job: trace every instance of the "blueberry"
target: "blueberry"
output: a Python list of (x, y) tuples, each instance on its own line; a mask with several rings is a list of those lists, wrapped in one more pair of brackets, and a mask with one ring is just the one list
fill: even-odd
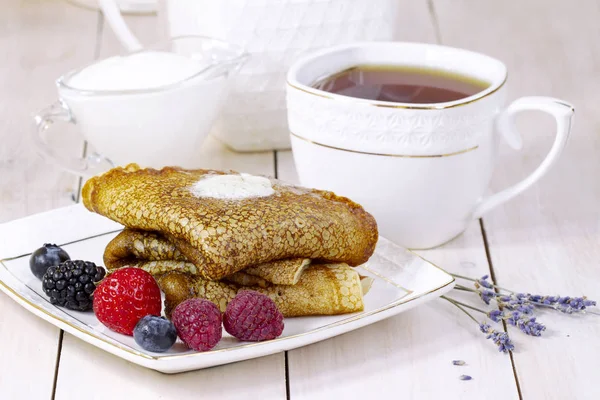
[(173, 345), (177, 338), (177, 333), (174, 324), (163, 317), (149, 315), (144, 317), (139, 321), (134, 329), (134, 338), (137, 344), (146, 350), (159, 353), (169, 350)]
[(61, 263), (70, 259), (69, 255), (61, 248), (53, 244), (44, 244), (42, 247), (33, 252), (29, 261), (31, 271), (38, 279), (42, 279), (48, 269), (60, 265)]

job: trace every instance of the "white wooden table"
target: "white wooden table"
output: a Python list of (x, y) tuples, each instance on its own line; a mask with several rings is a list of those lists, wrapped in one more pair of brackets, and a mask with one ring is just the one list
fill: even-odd
[[(543, 338), (529, 338), (512, 328), (508, 330), (519, 349), (511, 356), (502, 354), (478, 332), (477, 326), (447, 302), (439, 300), (361, 330), (286, 353), (210, 369), (171, 376), (146, 370), (96, 349), (28, 313), (4, 295), (0, 294), (0, 399), (196, 399), (200, 398), (299, 399), (371, 398), (392, 399), (600, 399), (600, 316), (589, 315), (582, 318), (546, 313), (540, 318), (549, 326)], [(501, 286), (544, 293), (579, 295), (600, 299), (600, 112), (600, 6), (597, 1), (531, 0), (511, 1), (477, 0), (397, 0), (402, 3), (398, 35), (399, 40), (435, 42), (481, 51), (503, 60), (508, 64), (510, 98), (532, 94), (558, 96), (574, 103), (578, 111), (571, 143), (559, 163), (541, 182), (514, 201), (493, 211), (459, 238), (443, 247), (423, 254), (452, 272), (475, 276), (491, 273)], [(0, 15), (0, 191), (0, 222), (77, 202), (81, 181), (36, 156), (25, 137), (31, 127), (31, 114), (55, 100), (54, 79), (66, 71), (121, 50), (99, 12), (80, 8), (59, 0), (2, 0)], [(502, 147), (492, 189), (499, 190), (533, 170), (549, 149), (553, 128), (549, 119), (535, 114), (525, 116), (518, 122), (526, 143), (521, 154)], [(206, 167), (234, 169), (277, 176), (292, 181), (297, 180), (290, 151), (235, 155), (210, 139), (205, 146)], [(137, 34), (147, 43), (157, 38), (155, 17), (128, 17)], [(74, 131), (56, 138), (72, 156), (80, 154), (85, 147)], [(450, 364), (453, 359), (464, 359), (468, 365), (460, 368)], [(474, 377), (470, 382), (457, 379), (462, 373)]]

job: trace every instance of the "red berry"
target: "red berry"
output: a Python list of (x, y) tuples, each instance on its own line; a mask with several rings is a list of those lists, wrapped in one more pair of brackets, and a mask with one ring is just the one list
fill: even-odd
[(283, 316), (272, 299), (265, 295), (254, 291), (241, 291), (236, 296), (227, 306), (223, 319), (224, 329), (233, 336), (244, 341), (261, 341), (274, 339), (282, 334), (284, 327)]
[(120, 269), (108, 276), (99, 284), (94, 293), (93, 309), (99, 321), (113, 331), (131, 336), (136, 325), (143, 316), (152, 315), (159, 316), (161, 312), (161, 297), (160, 290), (154, 278), (147, 272), (138, 268), (129, 267)]
[(180, 303), (174, 310), (172, 314), (172, 321), (176, 328), (178, 335), (185, 344), (190, 348), (196, 351), (207, 351), (215, 347), (222, 337), (222, 317), (219, 308), (212, 302), (204, 299), (194, 298)]

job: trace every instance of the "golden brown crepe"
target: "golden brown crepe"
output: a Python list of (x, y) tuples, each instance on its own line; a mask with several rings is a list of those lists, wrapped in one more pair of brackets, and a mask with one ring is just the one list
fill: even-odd
[(254, 290), (267, 295), (272, 299), (285, 317), (316, 315), (334, 315), (361, 311), (364, 309), (363, 296), (370, 287), (371, 278), (361, 278), (357, 271), (346, 264), (330, 264), (326, 265), (314, 265), (304, 271), (296, 285), (278, 285), (268, 284), (267, 287), (245, 286), (219, 281), (209, 281), (201, 277), (178, 272), (171, 272), (159, 277), (158, 282), (161, 289), (165, 294), (165, 311), (168, 316), (177, 305), (189, 298), (199, 297), (209, 300), (218, 305), (221, 311), (225, 311), (226, 306), (240, 290)]
[(270, 283), (281, 285), (293, 285), (297, 284), (304, 270), (311, 265), (311, 259), (293, 258), (295, 259), (280, 260), (268, 263), (261, 264), (257, 266), (251, 266), (246, 268), (242, 271), (236, 273), (225, 278), (229, 280), (233, 279), (233, 282), (239, 282), (240, 278), (237, 278), (236, 275), (248, 275), (261, 278)]
[[(196, 268), (195, 273), (207, 279), (218, 280), (250, 266), (254, 266), (269, 262), (294, 258), (310, 258), (355, 266), (366, 262), (373, 252), (378, 238), (377, 228), (374, 218), (359, 205), (348, 199), (329, 192), (295, 187), (273, 180), (274, 195), (264, 197), (254, 197), (235, 200), (196, 196), (190, 189), (202, 178), (226, 173), (212, 170), (186, 170), (168, 167), (161, 170), (142, 169), (134, 163), (124, 168), (115, 168), (86, 182), (82, 190), (83, 203), (90, 210), (112, 219), (130, 228), (158, 232), (173, 246), (167, 249), (155, 248), (155, 252), (171, 254), (169, 260), (176, 263), (181, 270)], [(108, 256), (123, 259), (128, 257), (132, 250), (124, 247)]]
[[(194, 275), (198, 274), (198, 268), (184, 257), (175, 246), (159, 233), (129, 229), (125, 229), (107, 244), (104, 254), (104, 264), (110, 270), (120, 268), (124, 266), (131, 266), (141, 268), (154, 275), (162, 274), (172, 271), (186, 272)], [(279, 260), (247, 268), (224, 278), (230, 282), (248, 286), (264, 286), (267, 282), (286, 285), (292, 285), (297, 283), (303, 270), (310, 264), (311, 259), (296, 258), (292, 259)]]

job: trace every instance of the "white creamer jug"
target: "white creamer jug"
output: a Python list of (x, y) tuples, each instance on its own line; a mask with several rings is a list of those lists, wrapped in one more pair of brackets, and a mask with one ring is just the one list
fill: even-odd
[[(211, 38), (189, 36), (172, 39), (144, 50), (108, 58), (65, 74), (57, 80), (58, 101), (40, 112), (35, 118), (36, 127), (31, 136), (37, 150), (69, 171), (83, 175), (94, 175), (114, 166), (136, 162), (145, 167), (161, 167), (171, 165), (193, 168), (202, 167), (201, 146), (227, 96), (230, 79), (247, 57), (239, 47)], [(45, 133), (58, 120), (74, 124), (97, 153), (85, 158), (70, 158), (61, 149), (50, 146), (44, 141)]]

